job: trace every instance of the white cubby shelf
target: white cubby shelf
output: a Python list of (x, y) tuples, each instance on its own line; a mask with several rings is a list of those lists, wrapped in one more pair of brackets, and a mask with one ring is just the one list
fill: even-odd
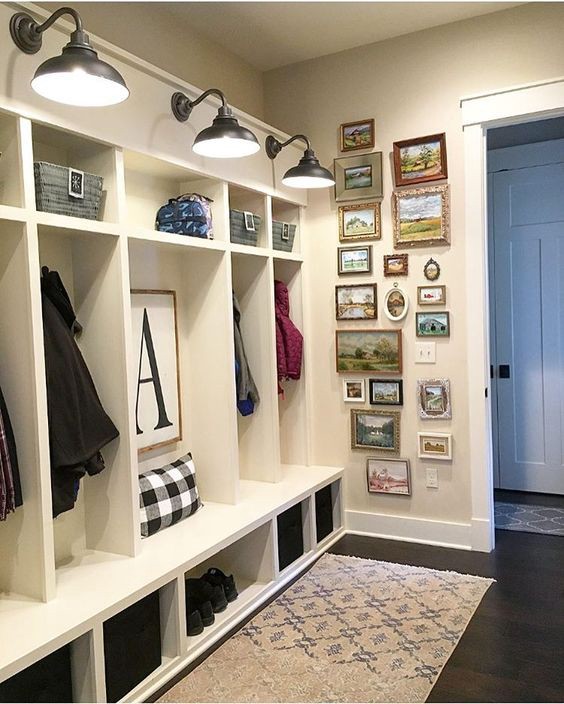
[[(112, 625), (146, 598), (155, 610), (153, 642), (158, 656), (149, 670), (119, 693), (120, 701), (136, 701), (150, 696), (304, 569), (344, 533), (341, 488), (343, 468), (315, 466), (310, 455), (307, 358), (300, 381), (286, 383), (284, 399), (278, 395), (273, 280), (282, 279), (289, 287), (293, 319), (307, 338), (300, 223), (303, 205), (286, 200), (268, 184), (253, 190), (247, 184), (224, 181), (155, 154), (137, 152), (0, 109), (0, 382), (9, 408), (17, 444), (25, 504), (0, 525), (0, 639), (9, 646), (0, 649), (0, 689), (34, 681), (34, 667), (53, 661), (72, 681), (72, 701), (106, 701), (116, 689), (110, 643)], [(121, 433), (103, 451), (107, 468), (98, 476), (84, 478), (75, 509), (52, 520), (48, 426), (40, 277), (43, 264), (60, 272), (84, 332), (77, 338), (103, 405)], [(183, 441), (137, 456), (134, 418), (136, 374), (131, 333), (131, 289), (171, 289), (176, 290)], [(193, 454), (203, 506), (195, 515), (145, 540), (139, 534), (138, 473), (170, 462), (189, 451)], [(104, 176), (102, 207), (97, 221), (36, 210), (33, 162), (42, 159)], [(235, 575), (240, 595), (199, 637), (186, 635), (185, 576), (200, 576), (211, 565)], [(155, 213), (168, 199), (192, 191), (212, 198), (214, 238), (209, 240), (156, 232)], [(243, 419), (237, 412), (235, 400), (232, 291), (240, 301), (246, 353), (262, 399), (254, 414)], [(279, 516), (300, 506), (300, 551), (288, 565), (280, 566)], [(230, 207), (262, 216), (257, 247), (230, 243)], [(272, 219), (297, 225), (293, 252), (282, 252), (273, 248)], [(316, 508), (332, 514), (317, 521)], [(316, 495), (325, 490), (324, 504)]]

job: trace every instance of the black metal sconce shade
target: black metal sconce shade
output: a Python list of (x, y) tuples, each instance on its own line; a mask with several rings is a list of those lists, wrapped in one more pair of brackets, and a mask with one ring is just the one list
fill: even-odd
[(52, 14), (44, 23), (40, 24), (26, 13), (20, 12), (13, 15), (10, 21), (10, 33), (15, 45), (26, 54), (35, 54), (41, 49), (43, 32), (49, 28), (61, 15), (68, 14), (75, 20), (76, 28), (71, 34), (69, 43), (64, 47), (60, 56), (52, 57), (41, 64), (36, 71), (31, 83), (32, 88), (39, 94), (48, 99), (65, 104), (88, 107), (113, 105), (123, 101), (129, 96), (129, 91), (121, 74), (109, 64), (99, 59), (97, 53), (90, 44), (88, 34), (84, 32), (80, 16), (73, 8), (63, 7)]
[(224, 94), (219, 89), (209, 89), (192, 101), (181, 92), (175, 92), (171, 99), (171, 107), (173, 114), (178, 121), (184, 122), (188, 120), (193, 109), (208, 96), (213, 94), (219, 97), (222, 102), (217, 115), (210, 126), (199, 132), (194, 141), (192, 150), (199, 155), (215, 158), (234, 158), (250, 155), (257, 152), (260, 148), (257, 138), (250, 130), (240, 125), (226, 101)]
[(321, 166), (311, 147), (309, 140), (306, 136), (297, 134), (290, 138), (285, 142), (281, 142), (271, 135), (267, 136), (265, 144), (265, 149), (267, 154), (270, 159), (275, 159), (282, 149), (294, 141), (298, 139), (306, 142), (306, 150), (297, 165), (289, 169), (284, 175), (282, 182), (285, 186), (296, 188), (321, 188), (333, 186), (335, 182), (333, 176), (329, 170)]

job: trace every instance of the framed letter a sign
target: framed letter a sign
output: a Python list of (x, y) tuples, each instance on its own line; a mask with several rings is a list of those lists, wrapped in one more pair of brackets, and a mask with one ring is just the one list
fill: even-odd
[(133, 338), (137, 381), (135, 411), (138, 453), (180, 441), (182, 437), (176, 311), (176, 296), (174, 291), (162, 290), (131, 290), (131, 297)]

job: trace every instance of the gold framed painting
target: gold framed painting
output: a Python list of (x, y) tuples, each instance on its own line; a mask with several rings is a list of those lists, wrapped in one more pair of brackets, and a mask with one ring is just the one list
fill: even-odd
[(380, 202), (371, 202), (369, 203), (344, 205), (339, 207), (339, 240), (342, 242), (362, 240), (381, 239), (381, 221)]
[(401, 415), (400, 411), (363, 409), (351, 409), (351, 449), (367, 449), (376, 450), (387, 453), (398, 454), (400, 450), (400, 419)]
[(403, 248), (429, 246), (442, 246), (450, 244), (450, 212), (449, 189), (448, 184), (429, 186), (394, 192), (392, 198), (392, 207), (394, 244), (395, 248)]

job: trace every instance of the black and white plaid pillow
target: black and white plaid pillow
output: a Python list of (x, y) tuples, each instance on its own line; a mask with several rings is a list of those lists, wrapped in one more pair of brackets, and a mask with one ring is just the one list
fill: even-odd
[(139, 476), (141, 523), (141, 537), (147, 537), (186, 518), (197, 511), (201, 504), (196, 483), (195, 468), (192, 457), (190, 452), (176, 461), (161, 468), (145, 472)]

